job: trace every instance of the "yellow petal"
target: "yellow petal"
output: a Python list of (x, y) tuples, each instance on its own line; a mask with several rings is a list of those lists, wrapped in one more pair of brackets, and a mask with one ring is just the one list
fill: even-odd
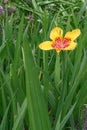
[(48, 41), (44, 41), (46, 42), (42, 42), (39, 46), (40, 49), (45, 50), (49, 50), (53, 49), (52, 44), (54, 42)]
[(71, 42), (69, 46), (63, 49), (64, 50), (72, 50), (76, 48), (77, 44), (78, 43), (72, 42)]
[(81, 33), (80, 29), (76, 29), (70, 32), (67, 32), (64, 38), (70, 38), (72, 41), (76, 39)]
[(62, 37), (63, 33), (63, 30), (61, 28), (57, 27), (56, 27), (53, 29), (52, 30), (50, 34), (50, 39), (52, 39), (54, 41), (56, 38), (61, 37)]
[(61, 50), (57, 50), (55, 51), (59, 54)]

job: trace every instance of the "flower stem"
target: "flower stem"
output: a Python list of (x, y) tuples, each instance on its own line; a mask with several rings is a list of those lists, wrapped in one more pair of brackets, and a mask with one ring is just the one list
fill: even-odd
[[(65, 72), (66, 71), (66, 52), (64, 52), (62, 51), (62, 53), (61, 53), (61, 62), (62, 64), (61, 64), (61, 80), (62, 80), (62, 84), (61, 84), (61, 96), (58, 104), (57, 114), (56, 114), (56, 117), (58, 117), (60, 114), (61, 113), (61, 118), (63, 118), (62, 111), (63, 111), (64, 101), (65, 100), (66, 90), (68, 89), (66, 88), (66, 82), (65, 81), (66, 81), (66, 77), (65, 74), (67, 74)], [(56, 118), (57, 119), (57, 118)], [(57, 121), (57, 120), (56, 121)]]
[(62, 64), (62, 88), (64, 89), (65, 76), (65, 70), (66, 62), (66, 58), (65, 54), (66, 56), (65, 52), (62, 52), (62, 58), (61, 56)]

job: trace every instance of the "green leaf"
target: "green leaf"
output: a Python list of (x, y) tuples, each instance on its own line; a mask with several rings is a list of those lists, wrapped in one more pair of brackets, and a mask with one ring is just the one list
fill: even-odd
[(68, 94), (68, 96), (67, 96), (65, 101), (64, 104), (65, 108), (64, 106), (64, 112), (63, 110), (64, 116), (67, 111), (71, 103), (75, 92), (78, 86), (78, 85), (83, 77), (84, 77), (86, 71), (85, 71), (87, 64), (87, 59), (86, 52), (85, 52), (80, 66), (79, 72), (78, 72), (74, 81), (73, 86), (71, 83), (71, 89)]
[(27, 39), (27, 29), (29, 28), (27, 28), (24, 34), (23, 41), (23, 53), (24, 65), (25, 69), (26, 83), (26, 92), (28, 104), (29, 121), (30, 126), (30, 130), (51, 130), (51, 128), (48, 115), (46, 104), (44, 99), (43, 94), (41, 90), (39, 81), (37, 71), (35, 67), (35, 65), (32, 53), (31, 48), (29, 44), (30, 44)]
[(0, 125), (0, 130), (6, 130), (7, 117), (10, 105), (11, 105), (11, 101), (10, 101), (7, 107), (3, 117), (2, 121)]
[[(76, 103), (71, 108), (68, 113), (66, 114), (66, 116), (63, 118), (63, 120), (61, 121), (61, 123), (59, 123), (60, 122), (60, 115), (59, 116), (57, 121), (55, 130), (62, 130), (66, 123), (70, 117), (76, 105)], [(60, 114), (61, 114), (61, 113)]]
[(23, 122), (24, 117), (27, 107), (27, 99), (25, 97), (25, 100), (24, 100), (20, 109), (17, 116), (16, 117), (12, 130), (17, 130), (18, 127), (18, 130), (19, 130), (21, 125)]
[(71, 108), (62, 121), (60, 126), (60, 130), (62, 130), (66, 123), (70, 117), (76, 105), (76, 102)]

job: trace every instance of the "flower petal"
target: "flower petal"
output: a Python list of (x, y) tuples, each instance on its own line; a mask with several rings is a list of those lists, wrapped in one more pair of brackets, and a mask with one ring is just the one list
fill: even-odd
[(49, 50), (53, 49), (52, 44), (54, 42), (49, 41), (45, 41), (45, 42), (40, 43), (39, 48), (43, 50)]
[(61, 50), (57, 50), (55, 51), (59, 54)]
[(71, 50), (75, 49), (75, 48), (77, 45), (77, 43), (73, 42), (71, 42), (69, 46), (63, 49), (64, 50)]
[(81, 33), (80, 29), (76, 29), (70, 32), (67, 32), (64, 38), (70, 38), (72, 41), (76, 39)]
[(63, 30), (61, 28), (57, 27), (56, 27), (53, 29), (52, 30), (50, 34), (50, 39), (52, 39), (54, 41), (56, 38), (61, 37), (62, 37), (63, 33)]

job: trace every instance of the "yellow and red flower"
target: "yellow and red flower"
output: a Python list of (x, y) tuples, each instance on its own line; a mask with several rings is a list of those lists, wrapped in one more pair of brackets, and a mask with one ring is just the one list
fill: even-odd
[(60, 27), (56, 27), (53, 29), (52, 30), (50, 34), (50, 39), (53, 41), (45, 41), (41, 43), (40, 42), (39, 48), (43, 50), (49, 50), (53, 49), (57, 51), (58, 53), (62, 50), (71, 50), (75, 49), (75, 48), (77, 45), (77, 43), (73, 41), (80, 35), (81, 32), (80, 29), (76, 29), (70, 32), (67, 32), (63, 38), (63, 31)]

